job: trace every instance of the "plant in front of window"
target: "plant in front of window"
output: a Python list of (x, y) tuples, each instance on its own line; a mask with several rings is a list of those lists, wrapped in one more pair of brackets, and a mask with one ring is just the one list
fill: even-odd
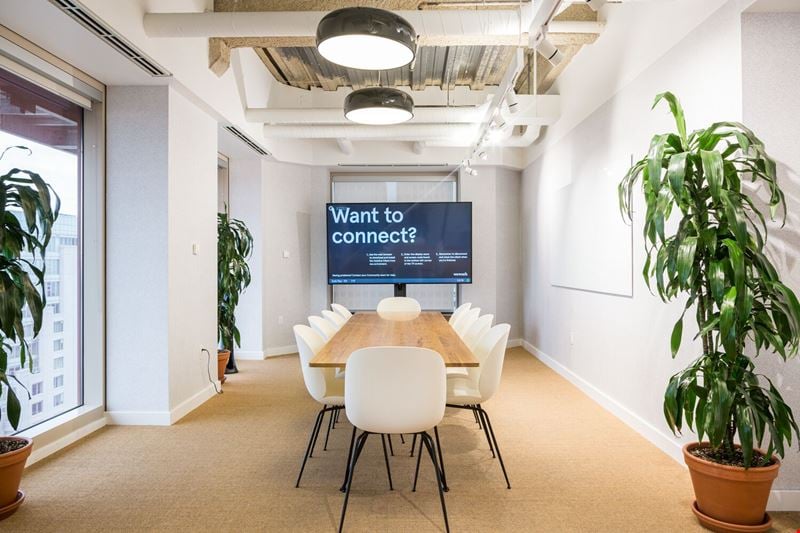
[(218, 339), (221, 347), (218, 353), (218, 376), (220, 381), (225, 382), (225, 374), (238, 372), (234, 356), (234, 345), (240, 346), (240, 333), (236, 325), (235, 310), (238, 304), (240, 295), (251, 282), (251, 274), (247, 260), (252, 253), (253, 245), (253, 237), (245, 224), (240, 220), (230, 218), (226, 208), (225, 212), (218, 214)]
[[(15, 429), (19, 426), (22, 405), (11, 381), (15, 382), (24, 390), (24, 386), (9, 370), (9, 364), (18, 357), (20, 368), (34, 369), (28, 342), (40, 332), (46, 299), (44, 292), (44, 258), (54, 223), (58, 216), (60, 203), (57, 193), (37, 174), (28, 170), (12, 168), (0, 176), (0, 276), (0, 394), (5, 393), (5, 413), (11, 426)], [(25, 463), (31, 451), (32, 441), (27, 438), (4, 436), (0, 438), (0, 519), (10, 515), (21, 504), (23, 497), (18, 489)], [(26, 337), (24, 322), (26, 308), (33, 322), (31, 339)], [(0, 156), (0, 161), (11, 148), (31, 151), (18, 146), (5, 149)], [(41, 268), (34, 263), (38, 255)]]
[[(772, 352), (785, 360), (797, 354), (800, 337), (800, 306), (794, 292), (784, 284), (764, 249), (768, 236), (767, 217), (773, 220), (778, 212), (786, 219), (785, 197), (777, 182), (776, 163), (768, 156), (761, 141), (750, 129), (737, 122), (719, 122), (687, 134), (683, 110), (675, 96), (667, 92), (657, 96), (653, 107), (663, 100), (668, 103), (678, 131), (653, 136), (648, 154), (631, 167), (619, 186), (619, 203), (624, 216), (631, 221), (633, 193), (640, 179), (645, 201), (644, 236), (647, 255), (642, 275), (665, 302), (682, 296), (686, 298), (684, 309), (674, 326), (671, 338), (672, 357), (679, 351), (686, 313), (694, 313), (703, 354), (668, 381), (663, 408), (668, 426), (678, 435), (684, 426), (696, 432), (701, 442), (687, 444), (682, 451), (692, 477), (696, 498), (693, 510), (702, 524), (725, 529), (751, 525), (753, 531), (766, 531), (771, 523), (765, 510), (770, 488), (781, 464), (776, 455), (783, 457), (794, 437), (800, 437), (793, 413), (770, 378), (756, 372), (753, 358), (763, 352)], [(677, 221), (674, 233), (667, 230)]]

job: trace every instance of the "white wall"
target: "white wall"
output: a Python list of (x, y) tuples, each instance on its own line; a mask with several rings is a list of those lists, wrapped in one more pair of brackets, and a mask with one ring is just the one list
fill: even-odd
[[(644, 259), (644, 246), (641, 231), (641, 199), (637, 197), (633, 236), (634, 285), (632, 297), (614, 296), (551, 286), (551, 256), (559, 252), (558, 231), (553, 222), (560, 217), (555, 210), (558, 189), (571, 182), (570, 172), (561, 171), (563, 157), (580, 158), (586, 139), (593, 139), (598, 180), (620, 180), (622, 176), (609, 176), (602, 170), (644, 155), (653, 134), (675, 129), (664, 107), (649, 111), (655, 94), (670, 89), (680, 98), (686, 110), (690, 130), (720, 119), (736, 120), (740, 119), (740, 35), (739, 8), (728, 3), (563, 137), (545, 151), (523, 172), (522, 203), (524, 313), (524, 337), (545, 359), (678, 460), (681, 441), (674, 438), (662, 419), (662, 392), (669, 377), (698, 354), (698, 346), (690, 341), (695, 332), (687, 324), (682, 349), (674, 361), (670, 357), (669, 336), (683, 306), (681, 301), (666, 306), (648, 291), (640, 274)], [(610, 194), (595, 201), (617, 203), (616, 195)], [(650, 25), (636, 28), (646, 34)], [(594, 268), (590, 262), (583, 268)]]
[[(798, 98), (800, 83), (800, 13), (745, 13), (742, 18), (743, 110), (744, 122), (755, 131), (765, 144), (768, 151), (778, 162), (779, 183), (786, 194), (789, 216), (786, 227), (769, 229), (769, 252), (781, 272), (783, 279), (796, 293), (800, 293), (800, 180), (800, 151), (797, 144), (800, 137), (800, 102)], [(758, 369), (776, 380), (787, 403), (795, 409), (795, 415), (800, 417), (800, 357), (785, 364), (776, 356), (766, 355), (757, 359)], [(780, 477), (775, 481), (775, 488), (800, 490), (800, 460), (796, 445), (785, 458)]]
[(497, 168), (495, 185), (496, 227), (495, 267), (496, 281), (496, 323), (509, 323), (511, 327), (509, 339), (518, 339), (522, 337), (522, 267), (520, 215), (521, 172), (504, 168)]
[[(216, 225), (217, 177), (216, 172), (217, 122), (169, 86), (152, 87), (110, 87), (108, 91), (107, 228), (108, 246), (107, 269), (107, 409), (111, 423), (132, 424), (170, 424), (213, 395), (208, 372), (216, 372)], [(201, 348), (209, 349), (211, 357), (201, 352)], [(193, 252), (193, 244), (199, 246), (196, 256)]]

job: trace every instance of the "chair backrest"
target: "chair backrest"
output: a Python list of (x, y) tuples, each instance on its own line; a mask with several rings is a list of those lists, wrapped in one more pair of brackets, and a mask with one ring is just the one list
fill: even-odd
[(464, 342), (470, 350), (474, 350), (474, 349), (478, 342), (491, 328), (494, 317), (491, 313), (478, 318), (466, 332), (463, 338)]
[(464, 312), (468, 311), (472, 304), (468, 302), (459, 306), (453, 313), (450, 318), (448, 322), (451, 326), (457, 321)]
[(327, 310), (322, 310), (322, 316), (332, 324), (337, 331), (346, 323), (346, 319), (337, 313), (333, 311)]
[(354, 351), (347, 360), (347, 376), (345, 382), (345, 405), (347, 417), (353, 425), (363, 430), (378, 433), (413, 433), (429, 430), (440, 423), (444, 415), (446, 396), (446, 375), (444, 361), (439, 353), (425, 348), (411, 347), (371, 347)]
[(480, 308), (472, 308), (464, 313), (456, 322), (453, 328), (458, 334), (463, 339), (468, 330), (478, 319), (480, 315)]
[(349, 320), (352, 316), (352, 314), (347, 308), (340, 304), (332, 303), (331, 305), (331, 309), (340, 315), (346, 320)]
[(483, 403), (491, 398), (499, 388), (510, 329), (510, 324), (499, 324), (490, 329), (488, 333), (480, 340), (476, 349), (476, 356), (480, 362), (480, 376), (478, 382), (478, 388)]
[(330, 340), (336, 333), (337, 329), (327, 320), (319, 316), (308, 316), (308, 321), (311, 327), (326, 341)]
[(293, 329), (298, 350), (304, 382), (309, 393), (315, 400), (320, 401), (325, 396), (327, 387), (325, 373), (323, 369), (310, 367), (309, 363), (314, 356), (325, 344), (325, 340), (315, 331), (311, 327), (303, 325), (295, 325)]
[(418, 301), (412, 298), (404, 297), (391, 297), (382, 299), (377, 306), (377, 313), (381, 318), (389, 320), (401, 321), (412, 320), (418, 317), (421, 312), (421, 307)]

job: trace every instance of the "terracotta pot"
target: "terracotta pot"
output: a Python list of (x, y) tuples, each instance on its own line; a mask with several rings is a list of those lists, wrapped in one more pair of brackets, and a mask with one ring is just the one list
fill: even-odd
[(683, 447), (684, 460), (690, 471), (698, 508), (703, 514), (727, 524), (753, 526), (764, 524), (766, 507), (772, 484), (778, 473), (780, 462), (773, 456), (773, 464), (769, 466), (745, 468), (714, 463), (694, 456), (688, 451), (700, 447), (708, 447), (709, 443), (690, 443)]
[(223, 384), (226, 380), (225, 371), (231, 352), (228, 350), (218, 350), (218, 380)]
[(19, 437), (0, 437), (2, 441), (12, 440), (26, 442), (25, 446), (17, 450), (8, 453), (0, 454), (0, 509), (5, 510), (7, 507), (10, 512), (1, 514), (3, 519), (14, 512), (17, 508), (12, 506), (18, 499), (20, 482), (26, 462), (31, 453), (34, 442), (30, 439)]

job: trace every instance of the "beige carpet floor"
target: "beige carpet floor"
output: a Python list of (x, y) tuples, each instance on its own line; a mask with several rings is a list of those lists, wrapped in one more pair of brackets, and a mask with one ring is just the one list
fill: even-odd
[[(280, 531), (335, 532), (343, 498), (339, 491), (351, 428), (343, 421), (332, 434), (328, 452), (319, 449), (306, 468), (301, 489), (293, 486), (318, 406), (306, 395), (296, 357), (287, 356), (260, 362), (241, 362), (241, 373), (230, 378), (223, 392), (171, 427), (107, 427), (28, 469), (22, 482), (29, 498), (17, 514), (0, 524), (0, 530), (37, 532), (100, 531)], [(506, 490), (497, 460), (492, 459), (485, 440), (469, 412), (448, 411), (440, 430), (450, 488), (446, 496), (452, 532), (670, 532), (701, 531), (690, 510), (692, 491), (687, 471), (520, 348), (509, 351), (499, 394), (484, 406), (491, 414), (513, 487)], [(379, 438), (371, 438), (355, 475), (345, 530), (354, 531), (428, 532), (444, 530), (431, 464), (423, 464), (418, 492), (410, 492), (415, 459), (408, 457), (408, 447), (394, 438), (396, 457), (392, 458), (395, 491), (388, 490)], [(775, 513), (775, 531), (793, 531), (800, 526), (800, 513)]]

